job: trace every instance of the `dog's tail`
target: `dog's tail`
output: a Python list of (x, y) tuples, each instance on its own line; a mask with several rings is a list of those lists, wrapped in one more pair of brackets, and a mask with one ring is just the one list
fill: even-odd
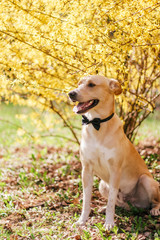
[(101, 180), (99, 185), (99, 189), (100, 193), (104, 198), (108, 199), (109, 189), (109, 187), (107, 183), (102, 180)]

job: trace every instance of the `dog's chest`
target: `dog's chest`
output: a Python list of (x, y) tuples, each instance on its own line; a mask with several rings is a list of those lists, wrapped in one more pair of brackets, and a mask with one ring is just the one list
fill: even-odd
[(95, 136), (86, 139), (82, 138), (81, 143), (81, 148), (80, 146), (81, 152), (81, 160), (83, 165), (88, 164), (91, 166), (96, 175), (97, 175), (102, 178), (102, 179), (107, 180), (106, 177), (108, 178), (109, 168), (111, 167), (109, 167), (115, 157), (115, 148), (108, 148), (100, 143), (96, 138)]

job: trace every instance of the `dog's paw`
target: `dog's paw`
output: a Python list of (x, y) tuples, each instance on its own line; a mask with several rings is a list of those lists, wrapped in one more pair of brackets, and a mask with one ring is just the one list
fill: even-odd
[(109, 231), (115, 226), (114, 222), (112, 223), (105, 223), (104, 226), (107, 231)]
[(101, 207), (98, 211), (98, 213), (103, 214), (107, 213), (106, 212), (106, 205), (105, 207)]
[(73, 226), (78, 226), (76, 227), (85, 226), (86, 223), (87, 222), (81, 219), (78, 220), (78, 221), (73, 224)]
[(150, 210), (150, 214), (153, 216), (159, 216), (160, 214), (160, 209), (158, 208), (153, 208)]

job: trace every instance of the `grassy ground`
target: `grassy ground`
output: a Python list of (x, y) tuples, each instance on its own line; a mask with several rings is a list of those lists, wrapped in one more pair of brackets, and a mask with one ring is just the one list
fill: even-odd
[(141, 125), (139, 129), (138, 134), (136, 140), (136, 142), (143, 141), (145, 138), (154, 137), (158, 139), (160, 139), (160, 109), (158, 109), (154, 114), (150, 114), (148, 118), (145, 120), (144, 121)]
[[(55, 115), (51, 113), (43, 112), (39, 118), (38, 111), (31, 108), (20, 106), (14, 106), (11, 104), (6, 105), (2, 103), (0, 106), (0, 144), (3, 146), (8, 146), (19, 143), (24, 144), (34, 142), (44, 144), (55, 145), (59, 147), (64, 145), (64, 144), (68, 143), (71, 147), (73, 144), (71, 141), (70, 145), (69, 142), (66, 138), (74, 138), (70, 132), (67, 127), (65, 127), (61, 120)], [(76, 125), (80, 124), (80, 119), (76, 119)], [(47, 121), (51, 123), (48, 128)], [(30, 117), (34, 115), (34, 118)], [(62, 136), (63, 138), (59, 137)], [(33, 135), (33, 140), (32, 138)]]
[[(73, 225), (80, 215), (82, 206), (82, 195), (81, 168), (77, 147), (71, 147), (71, 145), (66, 145), (66, 142), (58, 140), (57, 145), (55, 140), (48, 142), (44, 140), (36, 144), (28, 141), (21, 143), (16, 141), (16, 126), (4, 122), (0, 122), (0, 131), (1, 135), (0, 142), (0, 161), (1, 165), (0, 174), (0, 240), (17, 240), (34, 239), (38, 240), (69, 239), (91, 239), (95, 240), (106, 239), (142, 239), (152, 239), (156, 240), (160, 239), (160, 221), (159, 217), (151, 217), (148, 210), (132, 208), (129, 212), (117, 207), (115, 219), (116, 227), (110, 232), (105, 231), (104, 226), (105, 215), (101, 212), (101, 208), (106, 205), (106, 201), (99, 195), (98, 186), (99, 179), (95, 176), (94, 181), (93, 195), (91, 207), (92, 207), (91, 215), (86, 227), (81, 228), (77, 228)], [(139, 139), (143, 139), (143, 143), (139, 143), (137, 147), (147, 164), (150, 170), (158, 181), (160, 180), (160, 170), (159, 166), (160, 160), (160, 143), (155, 138), (159, 137), (159, 114), (155, 118), (146, 120), (139, 134)], [(15, 118), (16, 113), (22, 111), (27, 112), (31, 109), (3, 105), (0, 109), (0, 116), (18, 125), (23, 123)], [(29, 130), (35, 130), (29, 120), (25, 126)], [(145, 132), (148, 138), (143, 137)], [(149, 132), (154, 133), (149, 136)], [(152, 123), (155, 122), (155, 127)]]

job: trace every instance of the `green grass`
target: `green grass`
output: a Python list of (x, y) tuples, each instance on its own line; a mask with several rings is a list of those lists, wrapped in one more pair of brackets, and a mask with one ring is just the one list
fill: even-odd
[(27, 116), (30, 112), (31, 114), (32, 109), (26, 107), (20, 106), (13, 106), (12, 104), (8, 104), (8, 105), (2, 103), (1, 105), (0, 103), (0, 144), (4, 145), (5, 146), (9, 146), (14, 144), (15, 141), (16, 143), (17, 137), (17, 129), (21, 127), (24, 127), (25, 130), (29, 132), (32, 132), (34, 128), (32, 124), (30, 118), (29, 120), (24, 122), (17, 118), (15, 117), (19, 114), (23, 114)]
[[(3, 102), (0, 106), (0, 144), (6, 146), (10, 146), (16, 144), (19, 142), (22, 144), (27, 144), (32, 142), (36, 143), (52, 145), (61, 146), (69, 142), (66, 138), (75, 140), (73, 136), (69, 129), (65, 126), (63, 122), (56, 114), (52, 113), (48, 113), (44, 111), (39, 118), (31, 118), (30, 114), (38, 114), (40, 110), (30, 108), (25, 106), (15, 106), (11, 104), (6, 105)], [(78, 125), (81, 120), (77, 117), (72, 121), (74, 125)], [(51, 123), (49, 127), (47, 126), (46, 121), (49, 118)], [(18, 134), (23, 128), (25, 134)], [(17, 115), (23, 115), (24, 119), (18, 118)], [(77, 131), (77, 133), (80, 137), (80, 131)], [(76, 118), (76, 124), (74, 123)], [(69, 144), (73, 146), (73, 143)]]
[(145, 138), (154, 137), (158, 139), (160, 139), (160, 110), (156, 110), (154, 114), (150, 114), (148, 118), (143, 121), (139, 129), (136, 141), (143, 140), (144, 140)]

